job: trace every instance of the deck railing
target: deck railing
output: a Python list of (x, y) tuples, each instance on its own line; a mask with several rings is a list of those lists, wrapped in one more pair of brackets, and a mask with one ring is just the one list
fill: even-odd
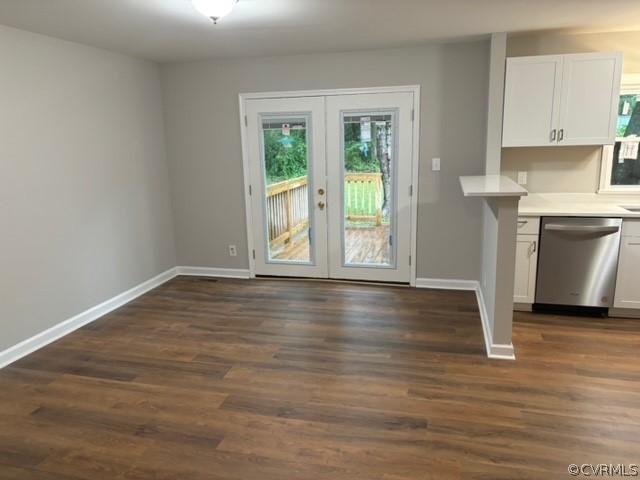
[[(267, 187), (267, 206), (269, 241), (272, 245), (284, 243), (288, 243), (295, 235), (306, 228), (309, 222), (309, 200), (308, 181), (306, 176), (292, 179), (272, 184)], [(344, 192), (347, 220), (357, 222), (374, 222), (379, 226), (383, 223), (382, 212), (383, 194), (382, 177), (380, 173), (346, 173), (345, 178), (345, 188)]]
[(377, 226), (381, 225), (383, 220), (382, 215), (383, 193), (382, 177), (381, 173), (347, 173), (345, 176), (345, 199), (347, 220), (358, 222), (374, 222)]
[(308, 184), (306, 176), (272, 184), (267, 187), (267, 207), (269, 240), (272, 245), (289, 242), (293, 236), (308, 226)]

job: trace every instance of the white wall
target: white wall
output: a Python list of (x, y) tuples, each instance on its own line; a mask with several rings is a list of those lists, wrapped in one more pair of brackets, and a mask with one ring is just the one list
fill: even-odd
[(502, 155), (502, 173), (517, 182), (517, 171), (524, 171), (528, 172), (526, 189), (534, 193), (593, 193), (598, 189), (602, 154), (602, 148), (595, 146), (572, 146), (564, 147), (504, 148)]
[(0, 26), (0, 296), (0, 351), (7, 348), (142, 282), (176, 265), (164, 135), (161, 87), (158, 68), (153, 64), (100, 50)]
[[(481, 203), (463, 199), (458, 179), (460, 175), (481, 174), (484, 169), (488, 64), (488, 41), (475, 42), (375, 51), (200, 62), (167, 65), (162, 68), (168, 145), (174, 204), (178, 258), (180, 264), (207, 267), (248, 268), (238, 102), (238, 93), (247, 92), (296, 90), (417, 84), (422, 86), (422, 121), (417, 273), (419, 277), (479, 280), (481, 224)], [(430, 172), (430, 158), (442, 157), (442, 172)], [(228, 244), (238, 245), (239, 257), (228, 257)]]

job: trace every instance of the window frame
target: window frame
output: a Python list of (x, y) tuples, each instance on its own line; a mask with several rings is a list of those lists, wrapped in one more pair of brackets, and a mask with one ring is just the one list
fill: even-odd
[[(612, 185), (611, 180), (613, 165), (613, 156), (615, 145), (603, 145), (601, 153), (601, 163), (600, 182), (598, 194), (640, 194), (640, 185)], [(638, 75), (631, 75), (623, 77), (622, 83), (619, 96), (627, 94), (635, 94), (640, 95), (640, 74)], [(624, 138), (616, 137), (616, 142), (623, 141)]]

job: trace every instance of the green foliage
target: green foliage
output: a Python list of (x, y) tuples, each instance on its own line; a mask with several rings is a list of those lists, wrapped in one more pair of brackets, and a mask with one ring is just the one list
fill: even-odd
[[(307, 142), (305, 129), (293, 129), (287, 140), (280, 129), (270, 129), (264, 131), (265, 164), (268, 184), (271, 184), (307, 175)], [(368, 142), (364, 145), (360, 140), (360, 123), (350, 123), (345, 125), (345, 167), (347, 172), (370, 173), (380, 173), (380, 167), (375, 150), (375, 142)]]
[(372, 173), (376, 173), (380, 172), (380, 167), (379, 162), (375, 155), (373, 142), (368, 142), (365, 149), (360, 139), (360, 133), (361, 127), (359, 123), (349, 123), (345, 125), (345, 167), (347, 172)]
[[(636, 135), (640, 135), (640, 102), (638, 102), (639, 95), (634, 94), (632, 95), (621, 95), (620, 97), (618, 113), (619, 112), (616, 136), (621, 137)], [(628, 113), (625, 115), (622, 114), (625, 103), (628, 105)]]
[(306, 129), (291, 130), (290, 140), (290, 144), (287, 146), (287, 138), (283, 135), (281, 130), (276, 129), (264, 130), (265, 165), (268, 184), (271, 184), (286, 180), (303, 176), (308, 175), (307, 164), (307, 148)]
[(629, 122), (623, 136), (640, 136), (640, 102), (636, 102), (633, 107), (632, 114), (630, 117)]

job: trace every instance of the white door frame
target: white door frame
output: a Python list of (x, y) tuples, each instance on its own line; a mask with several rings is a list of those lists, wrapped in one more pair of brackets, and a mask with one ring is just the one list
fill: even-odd
[(413, 93), (413, 110), (412, 114), (413, 122), (412, 169), (411, 226), (411, 273), (410, 282), (411, 286), (416, 286), (417, 242), (417, 215), (419, 187), (420, 107), (420, 85), (409, 85), (407, 86), (338, 89), (248, 93), (240, 93), (239, 100), (244, 185), (246, 224), (250, 277), (255, 279), (255, 261), (253, 256), (254, 246), (253, 217), (250, 190), (250, 164), (248, 142), (246, 107), (246, 101), (254, 99), (274, 99), (299, 97), (389, 93)]

